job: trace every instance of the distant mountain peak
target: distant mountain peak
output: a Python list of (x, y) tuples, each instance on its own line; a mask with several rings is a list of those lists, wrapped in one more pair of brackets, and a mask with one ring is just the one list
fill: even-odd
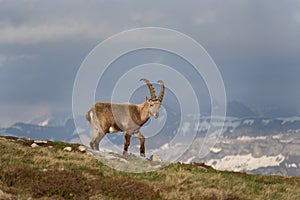
[(242, 118), (251, 117), (257, 117), (258, 115), (250, 108), (242, 103), (238, 101), (229, 101), (227, 105), (227, 116), (232, 117)]
[(40, 126), (48, 126), (49, 124), (50, 119), (47, 119), (43, 121), (37, 124)]

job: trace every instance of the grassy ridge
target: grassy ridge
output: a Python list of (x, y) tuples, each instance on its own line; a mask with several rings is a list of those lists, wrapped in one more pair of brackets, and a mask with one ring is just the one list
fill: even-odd
[[(34, 141), (22, 139), (0, 137), (0, 189), (5, 193), (0, 195), (0, 199), (26, 199), (30, 198), (35, 199), (140, 199), (247, 199), (300, 199), (300, 177), (292, 177), (251, 175), (243, 173), (238, 173), (222, 171), (217, 171), (209, 167), (202, 164), (186, 164), (174, 163), (156, 171), (147, 173), (132, 174), (118, 171), (112, 169), (103, 164), (92, 156), (83, 153), (75, 152), (66, 152), (62, 151), (63, 147), (71, 145), (60, 142), (50, 142), (43, 147), (31, 148), (30, 144)], [(74, 150), (78, 145), (72, 144)], [(49, 144), (52, 148), (48, 148)]]

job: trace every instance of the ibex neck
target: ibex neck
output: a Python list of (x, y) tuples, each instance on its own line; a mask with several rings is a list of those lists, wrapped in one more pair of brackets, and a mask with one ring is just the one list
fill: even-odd
[(143, 103), (138, 105), (141, 118), (142, 123), (143, 122), (145, 122), (150, 118), (149, 113), (149, 112), (148, 108), (149, 110), (148, 103), (146, 102)]

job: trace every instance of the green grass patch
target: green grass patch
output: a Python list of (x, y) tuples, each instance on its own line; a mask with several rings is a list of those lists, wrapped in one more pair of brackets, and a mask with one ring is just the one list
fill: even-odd
[[(224, 171), (217, 171), (206, 165), (199, 163), (190, 164), (174, 163), (168, 165), (155, 171), (134, 174), (118, 171), (110, 168), (92, 156), (78, 152), (65, 152), (61, 150), (65, 147), (70, 146), (77, 149), (78, 144), (69, 144), (60, 142), (46, 143), (54, 147), (42, 146), (35, 148), (30, 147), (33, 141), (24, 139), (19, 139), (10, 137), (6, 138), (0, 137), (0, 188), (5, 194), (0, 198), (19, 199), (37, 198), (46, 199), (201, 199), (218, 199), (222, 200), (253, 199), (300, 199), (300, 177), (294, 177), (251, 175), (244, 173), (240, 173)], [(134, 162), (136, 166), (141, 172), (145, 167), (149, 167), (149, 161), (141, 159), (133, 158), (128, 162)]]

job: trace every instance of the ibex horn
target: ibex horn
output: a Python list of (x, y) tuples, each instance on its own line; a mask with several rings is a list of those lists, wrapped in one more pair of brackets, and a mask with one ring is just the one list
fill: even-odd
[(151, 99), (156, 99), (155, 91), (152, 85), (149, 80), (148, 80), (144, 78), (143, 78), (139, 80), (141, 81), (145, 81), (149, 89), (151, 97)]
[(160, 80), (157, 82), (161, 84), (161, 89), (158, 99), (161, 103), (162, 102), (164, 94), (165, 87), (164, 86), (164, 82), (161, 80)]

